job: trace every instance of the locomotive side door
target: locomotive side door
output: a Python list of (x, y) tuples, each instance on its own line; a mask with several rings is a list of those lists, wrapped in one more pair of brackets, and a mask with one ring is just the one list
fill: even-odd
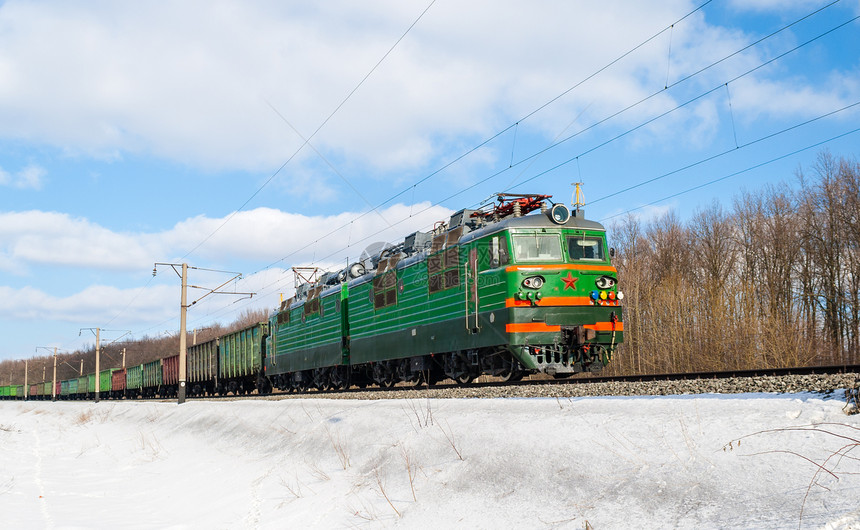
[(480, 328), (478, 320), (479, 305), (478, 264), (478, 255), (477, 244), (472, 244), (468, 251), (465, 270), (465, 327), (471, 333), (476, 333), (480, 332)]

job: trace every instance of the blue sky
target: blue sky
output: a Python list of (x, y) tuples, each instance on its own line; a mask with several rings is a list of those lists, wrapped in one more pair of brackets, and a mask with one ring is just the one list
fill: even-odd
[[(251, 300), (212, 295), (189, 311), (189, 329), (233, 320), (246, 308), (273, 307), (293, 290), (292, 266), (337, 267), (375, 241), (394, 241), (502, 191), (551, 194), (569, 203), (573, 181), (584, 181), (588, 217), (608, 223), (630, 209), (647, 219), (673, 209), (684, 219), (716, 198), (728, 207), (734, 194), (793, 179), (799, 167), (809, 172), (820, 150), (855, 158), (860, 150), (860, 42), (860, 2), (716, 0), (705, 2), (567, 2), (335, 1), (320, 3), (268, 1), (102, 2), (12, 0), (0, 3), (0, 334), (0, 360), (32, 357), (41, 345), (71, 351), (94, 340), (79, 328), (102, 327), (109, 341), (129, 330), (135, 338), (178, 330), (179, 281), (168, 268), (152, 278), (153, 262), (186, 262), (193, 266), (244, 273), (228, 290), (259, 293)], [(192, 270), (191, 284), (214, 287), (231, 276)], [(734, 176), (665, 201), (666, 197), (739, 172)]]

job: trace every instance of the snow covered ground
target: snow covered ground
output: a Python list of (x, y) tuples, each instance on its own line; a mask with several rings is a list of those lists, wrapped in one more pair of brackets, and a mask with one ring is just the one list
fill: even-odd
[[(840, 392), (827, 399), (812, 394), (549, 399), (384, 400), (376, 401), (309, 399), (265, 401), (162, 403), (0, 402), (0, 528), (388, 528), (595, 528), (860, 528), (860, 459), (860, 448), (843, 458), (826, 459), (842, 449), (860, 444), (860, 416), (845, 416)], [(820, 471), (813, 462), (824, 463), (833, 474)]]

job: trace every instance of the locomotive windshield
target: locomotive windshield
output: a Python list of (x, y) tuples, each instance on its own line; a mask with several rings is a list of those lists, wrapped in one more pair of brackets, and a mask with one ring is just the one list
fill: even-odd
[(562, 255), (560, 241), (558, 235), (554, 234), (517, 234), (512, 236), (512, 240), (516, 262), (533, 261), (562, 261)]
[(567, 238), (568, 246), (568, 253), (571, 260), (593, 260), (604, 261), (604, 257), (603, 242), (602, 238), (596, 237), (571, 236)]

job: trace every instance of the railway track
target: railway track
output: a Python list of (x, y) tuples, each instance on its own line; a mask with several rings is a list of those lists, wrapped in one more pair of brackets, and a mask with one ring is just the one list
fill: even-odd
[(360, 399), (505, 397), (573, 397), (593, 395), (656, 395), (702, 393), (777, 392), (797, 392), (801, 391), (824, 392), (853, 387), (860, 376), (860, 365), (827, 366), (703, 372), (628, 375), (624, 376), (588, 376), (563, 379), (545, 378), (509, 382), (499, 381), (477, 381), (467, 385), (452, 383), (416, 386), (402, 384), (391, 388), (368, 387), (339, 390), (310, 390), (303, 392), (276, 392), (264, 395), (252, 394), (197, 397), (193, 399), (286, 399), (293, 398)]

